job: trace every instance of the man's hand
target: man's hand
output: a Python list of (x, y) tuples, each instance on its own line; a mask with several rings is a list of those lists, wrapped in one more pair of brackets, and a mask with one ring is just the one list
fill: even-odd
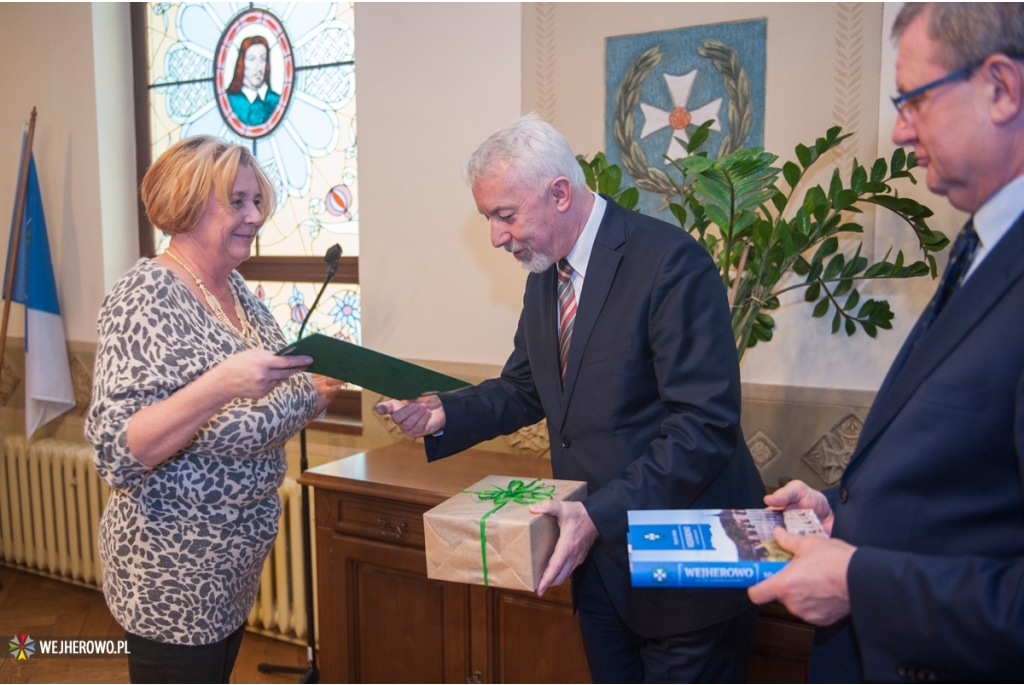
[(793, 614), (812, 624), (822, 626), (832, 624), (850, 613), (849, 592), (847, 582), (847, 570), (856, 547), (838, 539), (795, 535), (777, 526), (774, 531), (774, 537), (782, 548), (793, 553), (794, 557), (779, 573), (749, 588), (748, 595), (754, 604), (763, 604), (777, 599)]
[(377, 414), (386, 415), (390, 414), (398, 427), (409, 437), (413, 439), (436, 433), (444, 428), (446, 419), (442, 403), (436, 395), (427, 395), (412, 401), (396, 400), (385, 401), (376, 405)]
[(547, 500), (530, 506), (531, 513), (551, 515), (557, 519), (560, 532), (554, 551), (538, 585), (537, 594), (541, 597), (552, 585), (559, 585), (565, 581), (576, 567), (581, 564), (600, 534), (581, 502)]
[(827, 533), (831, 535), (834, 519), (833, 513), (827, 500), (822, 493), (807, 486), (803, 481), (793, 480), (775, 492), (764, 497), (764, 501), (767, 506), (777, 509), (812, 509), (815, 513)]

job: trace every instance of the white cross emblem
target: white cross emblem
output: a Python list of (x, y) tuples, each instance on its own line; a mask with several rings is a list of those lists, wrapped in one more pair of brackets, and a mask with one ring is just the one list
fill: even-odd
[(652, 532), (651, 532), (644, 535), (645, 539), (652, 541), (660, 539), (662, 536), (659, 534)]
[(667, 574), (664, 569), (659, 567), (655, 569), (653, 573), (653, 577), (656, 582), (663, 582), (667, 579)]

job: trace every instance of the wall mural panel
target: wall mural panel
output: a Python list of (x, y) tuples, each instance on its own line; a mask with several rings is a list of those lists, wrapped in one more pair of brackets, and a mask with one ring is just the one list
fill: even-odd
[(606, 48), (605, 150), (610, 163), (618, 164), (626, 173), (623, 186), (634, 185), (642, 192), (638, 210), (672, 220), (666, 206), (675, 194), (680, 175), (668, 161), (687, 156), (683, 144), (689, 141), (689, 133), (707, 120), (714, 120), (706, 147), (710, 156), (716, 158), (746, 146), (763, 146), (765, 121), (765, 80), (767, 20), (760, 19), (699, 26), (608, 38)]

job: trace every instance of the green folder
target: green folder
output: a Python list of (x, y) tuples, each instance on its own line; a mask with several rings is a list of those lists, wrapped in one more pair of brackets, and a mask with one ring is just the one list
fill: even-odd
[(449, 391), (469, 386), (468, 382), (341, 340), (320, 334), (312, 334), (276, 353), (285, 356), (304, 355), (314, 358), (314, 362), (306, 371), (327, 376), (353, 384), (394, 399), (412, 399), (423, 395)]

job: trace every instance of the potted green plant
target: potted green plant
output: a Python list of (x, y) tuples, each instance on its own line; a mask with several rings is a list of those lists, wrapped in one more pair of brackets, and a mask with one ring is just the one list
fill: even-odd
[[(818, 185), (807, 189), (798, 205), (797, 189), (814, 163), (848, 137), (836, 125), (812, 145), (796, 145), (796, 162), (788, 161), (780, 168), (773, 166), (778, 157), (759, 147), (742, 148), (715, 160), (699, 149), (705, 143), (711, 122), (704, 123), (684, 146), (689, 154), (681, 160), (669, 160), (683, 176), (668, 206), (683, 230), (690, 232), (714, 258), (729, 296), (735, 341), (740, 359), (749, 348), (772, 339), (775, 322), (769, 312), (780, 307), (779, 295), (803, 287), (805, 300), (814, 305), (813, 317), (832, 315), (832, 334), (842, 329), (851, 336), (860, 328), (874, 339), (879, 329), (891, 329), (894, 315), (886, 299), (861, 299), (857, 281), (910, 278), (938, 274), (934, 254), (948, 246), (947, 236), (926, 226), (932, 211), (915, 200), (899, 196), (891, 182), (905, 178), (917, 183), (911, 172), (916, 166), (915, 155), (898, 148), (888, 161), (880, 157), (868, 169), (854, 161), (847, 184), (835, 168), (827, 190)], [(901, 217), (916, 234), (923, 258), (908, 264), (901, 250), (890, 260), (892, 249), (877, 263), (862, 254), (862, 243), (858, 243), (851, 256), (840, 251), (840, 237), (864, 232), (856, 218), (865, 204), (882, 206)], [(610, 196), (633, 209), (640, 197), (636, 188), (622, 188), (622, 171), (600, 152), (591, 160), (578, 156), (589, 187)], [(781, 173), (786, 191), (775, 185)]]

